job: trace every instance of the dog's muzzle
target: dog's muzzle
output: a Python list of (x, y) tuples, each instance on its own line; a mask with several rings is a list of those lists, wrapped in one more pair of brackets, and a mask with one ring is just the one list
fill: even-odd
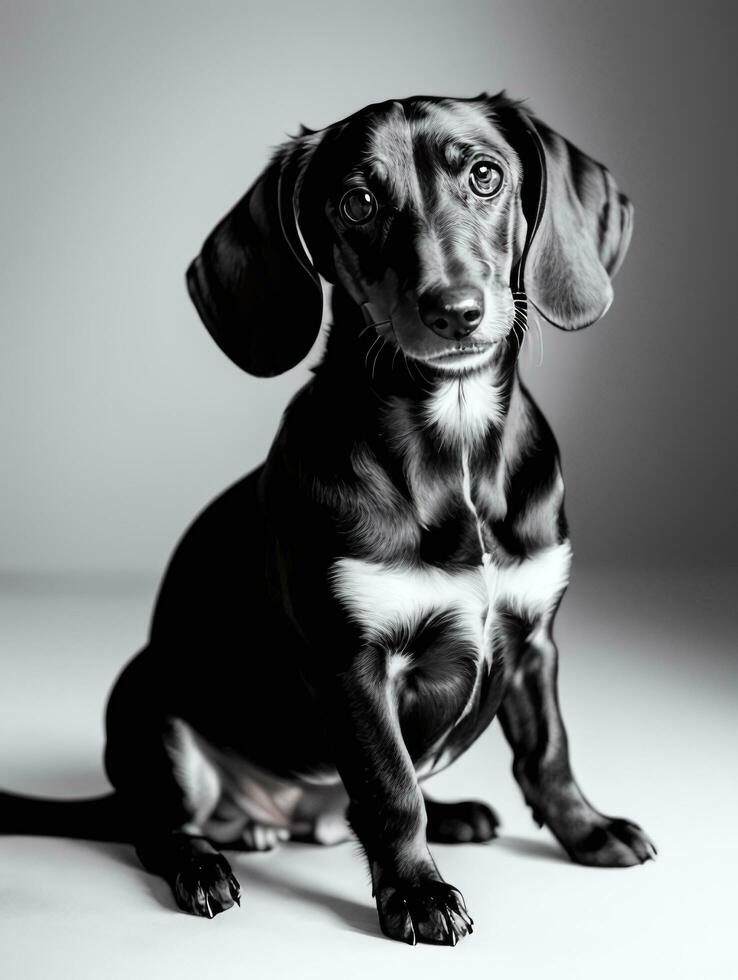
[(419, 315), (423, 323), (436, 334), (445, 340), (460, 340), (472, 333), (481, 324), (484, 314), (484, 301), (482, 290), (469, 284), (450, 288), (427, 291), (420, 296), (418, 304)]

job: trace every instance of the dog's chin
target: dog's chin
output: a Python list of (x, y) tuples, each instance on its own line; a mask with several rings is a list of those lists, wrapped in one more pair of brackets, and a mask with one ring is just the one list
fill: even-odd
[(458, 377), (494, 368), (499, 361), (505, 358), (515, 321), (515, 311), (499, 309), (494, 317), (480, 325), (479, 329), (455, 342), (435, 337), (418, 319), (396, 317), (392, 318), (395, 345), (399, 347), (407, 360), (416, 363), (423, 374)]
[(445, 349), (435, 354), (420, 356), (415, 355), (413, 359), (422, 362), (424, 368), (430, 368), (439, 374), (456, 376), (472, 373), (483, 370), (492, 365), (499, 351), (500, 342), (492, 342), (461, 344), (457, 347)]

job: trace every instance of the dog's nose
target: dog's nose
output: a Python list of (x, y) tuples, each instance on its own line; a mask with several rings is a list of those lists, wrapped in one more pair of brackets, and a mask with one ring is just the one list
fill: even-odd
[(473, 286), (462, 286), (446, 289), (430, 291), (420, 296), (418, 306), (420, 316), (424, 324), (444, 339), (461, 339), (472, 333), (482, 321), (484, 310), (484, 302), (481, 290)]

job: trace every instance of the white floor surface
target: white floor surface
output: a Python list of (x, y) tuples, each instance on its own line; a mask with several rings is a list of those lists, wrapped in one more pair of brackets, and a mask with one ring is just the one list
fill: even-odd
[[(459, 763), (427, 785), (439, 799), (481, 798), (493, 803), (503, 821), (502, 836), (490, 845), (434, 846), (434, 854), (445, 877), (463, 890), (476, 930), (456, 948), (406, 947), (380, 935), (364, 865), (352, 843), (329, 849), (290, 844), (275, 853), (231, 855), (244, 892), (242, 905), (208, 922), (177, 912), (164, 882), (141, 871), (131, 847), (54, 839), (0, 838), (0, 976), (6, 980), (147, 980), (231, 978), (430, 978), (445, 977), (568, 980), (675, 978), (730, 980), (738, 976), (736, 927), (737, 811), (738, 797), (734, 577), (704, 573), (589, 572), (575, 568), (575, 577), (558, 619), (562, 699), (576, 772), (588, 796), (604, 811), (640, 821), (660, 847), (658, 861), (630, 870), (596, 870), (570, 865), (548, 833), (534, 826), (509, 773), (510, 753), (496, 724)], [(0, 788), (56, 796), (86, 795), (106, 790), (101, 764), (103, 704), (116, 672), (144, 640), (154, 584), (7, 579), (0, 605)]]

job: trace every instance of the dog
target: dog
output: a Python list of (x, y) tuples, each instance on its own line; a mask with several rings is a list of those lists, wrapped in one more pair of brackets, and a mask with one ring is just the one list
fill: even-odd
[(267, 849), (289, 838), (331, 843), (355, 834), (367, 858), (382, 932), (403, 942), (453, 945), (473, 929), (461, 892), (442, 878), (427, 843), (485, 841), (494, 837), (498, 818), (483, 802), (441, 803), (424, 796), (422, 782), (460, 757), (497, 715), (514, 753), (514, 775), (538, 824), (547, 826), (573, 861), (603, 867), (637, 865), (655, 856), (655, 847), (636, 823), (603, 815), (590, 804), (573, 778), (558, 700), (553, 620), (567, 585), (571, 555), (563, 504), (564, 488), (555, 438), (516, 370), (530, 306), (559, 329), (578, 330), (602, 318), (612, 301), (612, 281), (631, 240), (632, 208), (608, 171), (502, 93), (469, 99), (416, 97), (374, 104), (321, 131), (303, 130), (279, 150), (246, 195), (214, 229), (187, 273), (188, 291), (206, 328), (228, 357), (252, 376), (275, 377), (307, 357), (322, 327), (323, 279), (332, 285), (332, 321), (321, 363), (287, 408), (266, 462), (206, 507), (179, 543), (160, 587), (147, 646), (124, 669), (108, 699), (105, 766), (115, 792), (103, 798), (62, 804), (2, 795), (0, 823), (5, 832), (44, 833), (133, 842), (144, 867), (166, 879), (181, 910), (210, 918), (240, 901), (240, 886), (219, 847)]

